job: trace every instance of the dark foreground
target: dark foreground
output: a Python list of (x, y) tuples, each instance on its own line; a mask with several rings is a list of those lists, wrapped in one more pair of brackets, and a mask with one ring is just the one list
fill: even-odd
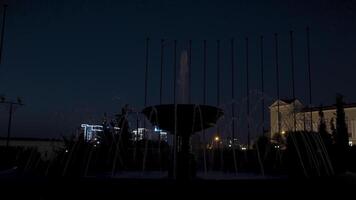
[(234, 197), (231, 199), (241, 199), (253, 197), (257, 197), (277, 199), (288, 199), (298, 197), (308, 197), (312, 196), (325, 197), (337, 196), (346, 198), (349, 195), (356, 189), (356, 181), (353, 177), (343, 176), (341, 177), (311, 179), (276, 179), (244, 180), (221, 180), (217, 181), (213, 180), (195, 180), (187, 182), (178, 182), (167, 179), (156, 180), (92, 178), (77, 178), (79, 179), (33, 177), (1, 178), (0, 183), (1, 199), (87, 199), (129, 199), (138, 197), (148, 199), (174, 199), (178, 197), (189, 199), (192, 197), (205, 199), (209, 198), (220, 199), (227, 197)]

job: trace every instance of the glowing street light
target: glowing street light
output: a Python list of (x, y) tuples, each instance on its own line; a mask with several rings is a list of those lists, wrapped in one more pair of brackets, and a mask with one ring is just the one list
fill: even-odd
[(220, 140), (219, 136), (217, 136), (214, 138), (215, 142), (219, 142)]

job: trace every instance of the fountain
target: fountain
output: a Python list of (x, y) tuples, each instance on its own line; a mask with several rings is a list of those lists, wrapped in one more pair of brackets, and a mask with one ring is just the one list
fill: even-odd
[(192, 179), (195, 175), (194, 158), (190, 151), (190, 137), (196, 132), (198, 132), (214, 126), (217, 120), (223, 115), (223, 111), (217, 107), (206, 105), (184, 104), (162, 104), (159, 105), (147, 107), (142, 111), (152, 124), (157, 126), (164, 130), (168, 131), (173, 134), (176, 134), (179, 142), (177, 142), (178, 146), (176, 148), (178, 149), (176, 171), (176, 175), (177, 179)]
[(195, 133), (214, 126), (219, 118), (223, 115), (223, 111), (216, 107), (208, 105), (193, 104), (187, 103), (187, 93), (189, 89), (187, 86), (189, 72), (188, 68), (186, 51), (183, 51), (181, 58), (178, 85), (179, 90), (178, 103), (172, 104), (161, 104), (144, 108), (142, 112), (152, 124), (159, 127), (160, 129), (168, 131), (175, 136), (175, 148), (177, 152), (176, 157), (176, 161), (172, 161), (172, 169), (170, 170), (171, 174), (175, 174), (175, 177), (180, 180), (188, 180), (194, 178), (196, 170), (194, 157), (190, 150), (190, 138)]

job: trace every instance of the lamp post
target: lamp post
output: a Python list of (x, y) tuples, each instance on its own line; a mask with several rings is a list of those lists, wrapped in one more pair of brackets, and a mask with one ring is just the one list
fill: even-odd
[(7, 132), (6, 147), (9, 147), (9, 145), (11, 133), (12, 117), (14, 105), (16, 105), (23, 106), (24, 104), (22, 102), (21, 98), (19, 98), (18, 96), (17, 101), (7, 101), (6, 102), (5, 97), (1, 96), (3, 97), (0, 97), (0, 103), (2, 104), (6, 104), (10, 106), (9, 110), (9, 114), (8, 127)]

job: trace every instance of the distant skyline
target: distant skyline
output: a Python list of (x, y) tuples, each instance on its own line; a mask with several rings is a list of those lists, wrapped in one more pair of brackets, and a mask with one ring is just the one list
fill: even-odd
[[(311, 56), (313, 84), (313, 105), (334, 104), (336, 93), (344, 94), (346, 102), (356, 102), (355, 84), (356, 62), (356, 2), (349, 0), (302, 0), (242, 1), (237, 2), (224, 0), (216, 1), (159, 0), (155, 1), (142, 0), (128, 1), (103, 0), (99, 1), (83, 0), (74, 1), (66, 0), (0, 0), (1, 17), (3, 12), (2, 3), (8, 3), (8, 9), (3, 54), (3, 62), (0, 67), (0, 94), (14, 100), (20, 95), (26, 105), (15, 110), (12, 137), (57, 137), (71, 133), (82, 123), (98, 122), (106, 112), (110, 117), (118, 112), (125, 103), (142, 110), (144, 101), (145, 38), (150, 37), (149, 92), (148, 105), (159, 104), (159, 69), (160, 39), (171, 40), (178, 39), (178, 66), (181, 53), (186, 50), (189, 38), (193, 41), (192, 74), (192, 100), (196, 103), (202, 102), (202, 48), (203, 40), (207, 39), (208, 63), (208, 104), (216, 105), (215, 71), (216, 67), (216, 39), (221, 40), (221, 102), (225, 104), (230, 103), (230, 38), (235, 38), (235, 84), (235, 93), (237, 101), (242, 102), (245, 94), (245, 52), (244, 45), (245, 37), (249, 37), (250, 45), (250, 87), (253, 95), (260, 90), (259, 38), (262, 34), (265, 39), (265, 85), (266, 107), (275, 97), (275, 68), (273, 34), (279, 33), (281, 97), (288, 98), (292, 97), (290, 76), (289, 31), (293, 30), (295, 35), (296, 96), (306, 105), (308, 101), (305, 27), (309, 26), (311, 30)], [(164, 104), (172, 102), (172, 41), (165, 46)], [(8, 113), (8, 108), (0, 104), (0, 133), (2, 137), (6, 136)], [(252, 100), (251, 107), (261, 108)]]

